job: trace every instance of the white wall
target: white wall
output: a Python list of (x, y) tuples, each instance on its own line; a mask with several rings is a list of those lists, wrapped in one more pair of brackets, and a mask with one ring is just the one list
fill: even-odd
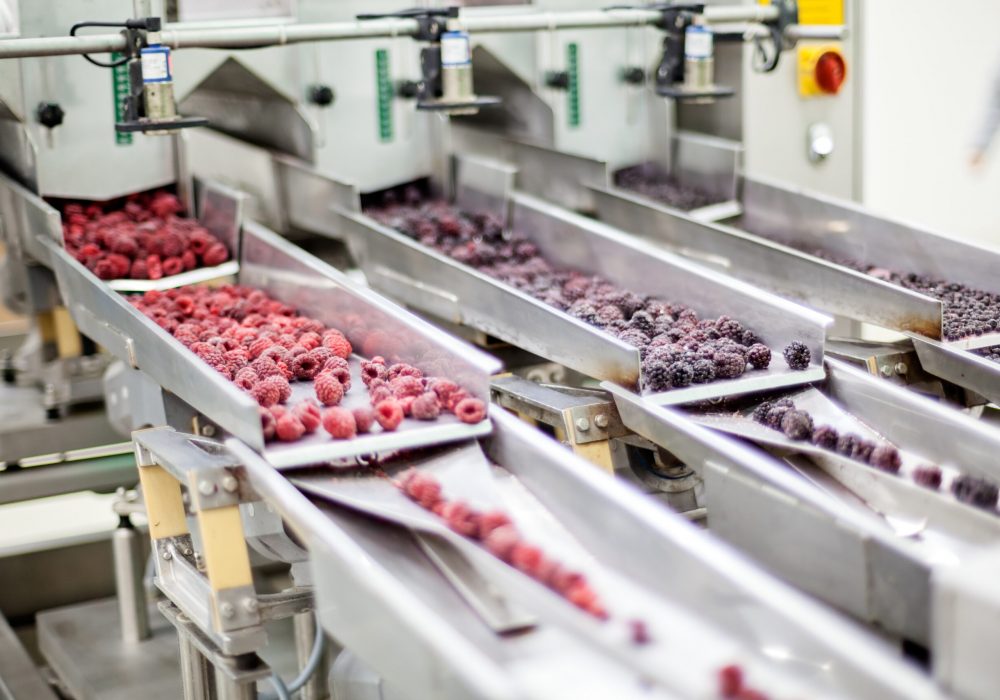
[(863, 203), (877, 211), (965, 239), (1000, 248), (1000, 134), (994, 141), (988, 162), (978, 171), (969, 167), (971, 143), (982, 118), (995, 73), (1000, 70), (1000, 3), (995, 0), (967, 0), (944, 4), (937, 0), (867, 0), (861, 4), (862, 66), (860, 73), (863, 98), (861, 102)]

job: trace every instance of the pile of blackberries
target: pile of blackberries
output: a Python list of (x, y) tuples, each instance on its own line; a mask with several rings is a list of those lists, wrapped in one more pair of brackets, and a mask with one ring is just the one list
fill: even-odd
[[(633, 293), (600, 277), (572, 269), (559, 268), (550, 263), (524, 234), (504, 230), (501, 220), (490, 212), (463, 213), (441, 199), (414, 205), (409, 201), (420, 196), (415, 192), (401, 197), (407, 204), (394, 204), (366, 210), (373, 219), (523, 292), (590, 325), (594, 326), (639, 349), (642, 362), (643, 389), (656, 392), (739, 377), (749, 370), (765, 370), (770, 366), (772, 351), (755, 332), (729, 316), (702, 318), (692, 309), (683, 304)], [(793, 342), (782, 353), (790, 368), (800, 371), (810, 366), (810, 351), (803, 343)]]
[(627, 189), (685, 211), (696, 209), (718, 202), (720, 198), (711, 195), (694, 186), (682, 183), (675, 177), (669, 174), (656, 162), (647, 162), (618, 170), (614, 175), (614, 182), (619, 187)]

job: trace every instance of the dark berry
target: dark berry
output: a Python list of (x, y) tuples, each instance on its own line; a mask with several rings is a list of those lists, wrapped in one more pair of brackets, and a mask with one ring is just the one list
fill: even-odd
[(752, 417), (755, 422), (762, 424), (766, 424), (768, 415), (771, 409), (774, 407), (774, 403), (769, 401), (764, 401), (757, 406), (752, 413)]
[(715, 369), (715, 365), (713, 361), (708, 359), (701, 359), (694, 362), (692, 366), (692, 381), (697, 384), (708, 383), (714, 380), (716, 376)]
[(807, 412), (795, 409), (791, 409), (786, 412), (782, 418), (781, 423), (781, 430), (789, 439), (796, 440), (805, 440), (811, 437), (813, 429), (813, 421), (811, 417)]
[(999, 489), (995, 483), (986, 479), (967, 475), (963, 475), (956, 478), (952, 485), (952, 490), (956, 498), (960, 501), (980, 508), (991, 509), (996, 507)]
[(794, 341), (783, 349), (783, 355), (786, 362), (790, 369), (800, 371), (807, 369), (811, 361), (811, 353), (808, 347), (799, 341)]
[(645, 388), (650, 391), (657, 392), (669, 390), (672, 386), (670, 376), (670, 365), (662, 361), (644, 362), (643, 371), (643, 376)]
[(913, 478), (915, 483), (921, 486), (934, 490), (938, 490), (942, 482), (942, 472), (939, 466), (933, 465), (921, 465), (914, 470)]
[(746, 364), (744, 357), (740, 354), (729, 352), (717, 352), (714, 357), (714, 362), (716, 377), (723, 379), (732, 379), (740, 377), (745, 372)]
[(863, 439), (860, 439), (854, 444), (854, 448), (851, 455), (852, 459), (868, 463), (877, 445), (871, 441)]
[(855, 451), (857, 443), (861, 441), (861, 439), (857, 434), (850, 433), (840, 435), (837, 441), (836, 448), (837, 452), (847, 457), (851, 457)]
[(893, 474), (898, 473), (902, 463), (899, 453), (896, 447), (886, 444), (882, 444), (873, 449), (869, 458), (869, 464), (876, 468)]
[(825, 425), (814, 428), (811, 438), (813, 444), (824, 449), (835, 450), (837, 445), (839, 434), (832, 426)]
[(681, 361), (671, 364), (669, 369), (671, 385), (675, 388), (682, 388), (690, 385), (693, 380), (694, 373), (691, 365), (686, 362)]
[(777, 402), (771, 406), (768, 412), (764, 424), (768, 427), (780, 431), (783, 418), (789, 411), (794, 410), (793, 407)]
[(765, 345), (757, 343), (749, 347), (747, 354), (747, 360), (754, 369), (759, 370), (767, 369), (771, 361), (771, 350)]

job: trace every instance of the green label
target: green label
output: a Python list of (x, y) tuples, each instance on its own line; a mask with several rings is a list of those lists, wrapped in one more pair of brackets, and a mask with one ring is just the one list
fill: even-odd
[(580, 108), (579, 82), (578, 77), (578, 45), (570, 42), (567, 46), (567, 67), (568, 79), (567, 102), (567, 118), (569, 127), (578, 127), (581, 121)]
[[(129, 69), (127, 63), (112, 68), (112, 72), (115, 120), (119, 123), (125, 119), (125, 111), (124, 102), (129, 92)], [(116, 144), (121, 145), (131, 144), (133, 139), (131, 133), (122, 133), (115, 131), (115, 138)], [(123, 54), (119, 52), (113, 52), (110, 59), (115, 62), (123, 58)]]
[(378, 49), (375, 53), (377, 89), (377, 103), (379, 139), (382, 143), (392, 141), (393, 137), (392, 104), (394, 93), (389, 71), (389, 55), (387, 49)]

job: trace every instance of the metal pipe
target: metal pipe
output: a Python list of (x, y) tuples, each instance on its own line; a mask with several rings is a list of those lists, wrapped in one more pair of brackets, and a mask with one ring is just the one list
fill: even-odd
[[(313, 653), (317, 634), (323, 634), (322, 630), (318, 630), (315, 613), (310, 611), (297, 615), (293, 618), (296, 653), (300, 668), (305, 669)], [(318, 667), (302, 687), (300, 696), (302, 700), (322, 700), (327, 697), (326, 689), (327, 671), (326, 664), (321, 660)]]
[(211, 695), (210, 676), (210, 670), (207, 660), (188, 637), (188, 633), (178, 628), (180, 670), (184, 700), (210, 700)]
[(143, 582), (144, 560), (142, 556), (140, 536), (127, 516), (122, 515), (120, 519), (120, 525), (112, 532), (112, 542), (113, 562), (120, 622), (121, 636), (126, 643), (135, 644), (150, 637), (148, 610)]
[(223, 673), (216, 673), (216, 698), (219, 700), (257, 700), (258, 696), (256, 682), (241, 682), (227, 676)]
[(849, 35), (849, 31), (846, 25), (791, 25), (785, 28), (784, 36), (791, 41), (796, 41), (803, 39), (842, 40), (846, 39)]

